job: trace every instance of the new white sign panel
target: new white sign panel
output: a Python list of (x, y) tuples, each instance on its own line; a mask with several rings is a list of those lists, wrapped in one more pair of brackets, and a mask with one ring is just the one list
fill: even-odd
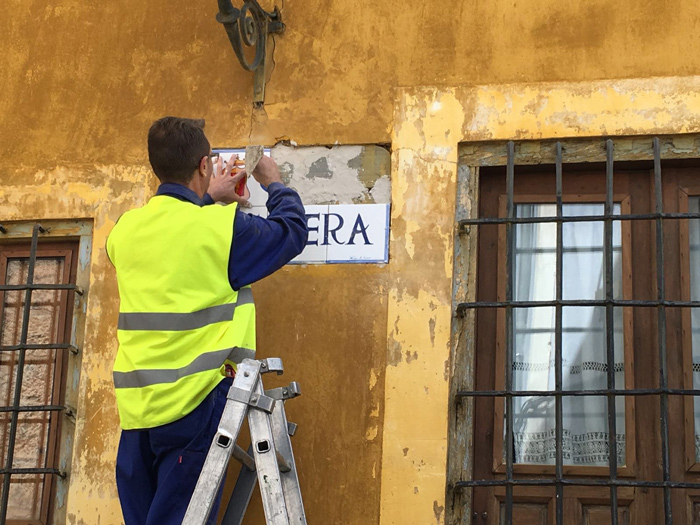
[[(247, 179), (247, 185), (251, 195), (249, 201), (253, 207), (264, 207), (267, 200), (267, 193), (257, 181), (253, 177), (249, 175)], [(245, 160), (245, 149), (214, 149), (213, 151), (218, 152), (224, 162), (228, 162), (230, 158), (238, 155), (239, 159)], [(264, 153), (266, 156), (270, 156), (270, 150), (266, 149)], [(244, 211), (250, 211), (245, 209), (244, 209)], [(258, 216), (260, 213), (256, 213)]]
[(389, 204), (367, 204), (365, 205), (314, 205), (305, 207), (309, 235), (306, 248), (293, 262), (298, 263), (388, 263), (389, 217)]

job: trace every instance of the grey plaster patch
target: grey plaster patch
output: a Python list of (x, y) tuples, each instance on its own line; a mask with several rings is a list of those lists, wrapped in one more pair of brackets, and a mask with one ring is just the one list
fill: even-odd
[(361, 169), (363, 165), (362, 160), (362, 154), (361, 154), (356, 157), (355, 157), (348, 162), (348, 166), (352, 169), (356, 169), (360, 170)]
[(322, 157), (317, 160), (310, 165), (309, 172), (305, 176), (311, 179), (320, 178), (324, 178), (328, 179), (332, 178), (333, 173), (331, 171), (329, 167), (327, 157)]
[(287, 162), (282, 162), (279, 166), (281, 177), (285, 185), (290, 185), (289, 184), (293, 177), (294, 173), (294, 167), (291, 163)]

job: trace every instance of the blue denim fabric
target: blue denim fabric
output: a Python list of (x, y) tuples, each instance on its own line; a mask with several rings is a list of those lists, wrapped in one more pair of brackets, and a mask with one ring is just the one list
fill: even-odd
[[(186, 416), (172, 423), (151, 429), (122, 431), (117, 458), (116, 471), (117, 484), (125, 525), (180, 525), (195, 487), (226, 402), (226, 396), (233, 379), (225, 378), (196, 409)], [(207, 525), (214, 525), (222, 494), (220, 489)]]

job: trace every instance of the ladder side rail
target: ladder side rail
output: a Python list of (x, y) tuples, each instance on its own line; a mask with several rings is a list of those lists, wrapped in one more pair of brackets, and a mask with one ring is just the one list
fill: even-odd
[(289, 465), (290, 470), (281, 474), (285, 500), (290, 523), (296, 525), (306, 525), (306, 519), (294, 456), (287, 421), (284, 401), (278, 401), (275, 405), (271, 418), (272, 422), (272, 427), (276, 450), (285, 458)]
[(248, 404), (244, 400), (232, 398), (233, 392), (237, 392), (239, 399), (241, 393), (251, 393), (259, 382), (261, 362), (246, 359), (238, 367), (237, 373), (232, 386), (215, 436), (210, 447), (206, 460), (187, 509), (182, 525), (204, 525), (209, 516), (224, 476), (239, 433), (246, 414), (250, 411)]
[[(267, 525), (290, 525), (286, 507), (283, 488), (271, 426), (271, 415), (263, 410), (251, 407), (248, 416), (251, 438), (263, 505)], [(260, 395), (264, 395), (262, 381), (258, 381), (255, 392)], [(275, 405), (281, 402), (276, 400)]]

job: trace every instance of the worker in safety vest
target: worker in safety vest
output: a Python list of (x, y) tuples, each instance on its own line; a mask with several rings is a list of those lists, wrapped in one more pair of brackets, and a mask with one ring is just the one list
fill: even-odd
[[(307, 242), (307, 229), (303, 205), (297, 193), (283, 184), (276, 163), (264, 156), (251, 175), (268, 191), (267, 219), (240, 212), (239, 207), (251, 194), (237, 195), (235, 188), (246, 172), (231, 176), (232, 161), (225, 168), (213, 152), (203, 130), (205, 121), (167, 117), (154, 122), (147, 137), (150, 164), (161, 183), (156, 194), (146, 205), (123, 214), (108, 237), (107, 252), (116, 269), (120, 300), (117, 336), (119, 341), (113, 376), (122, 431), (117, 457), (116, 479), (125, 525), (176, 525), (182, 521), (220, 419), (237, 363), (255, 356), (255, 310), (250, 284), (276, 271), (301, 252)], [(214, 523), (221, 496), (221, 490), (208, 523)]]

